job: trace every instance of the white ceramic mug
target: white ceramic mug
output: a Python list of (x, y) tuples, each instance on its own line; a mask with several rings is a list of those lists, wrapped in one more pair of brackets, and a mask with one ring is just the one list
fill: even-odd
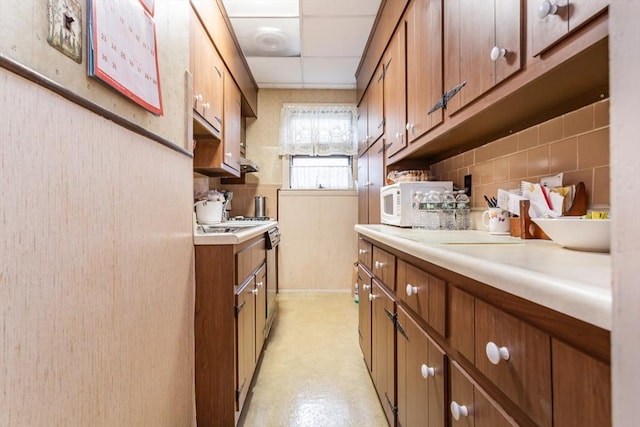
[(489, 234), (509, 234), (510, 232), (509, 212), (497, 207), (493, 207), (483, 212), (482, 217), (482, 223), (484, 227), (489, 229)]

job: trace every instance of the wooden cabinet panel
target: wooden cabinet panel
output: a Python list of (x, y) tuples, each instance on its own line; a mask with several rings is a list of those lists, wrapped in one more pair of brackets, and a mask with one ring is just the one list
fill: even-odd
[(361, 101), (358, 107), (357, 127), (358, 135), (358, 153), (360, 154), (364, 153), (367, 149), (369, 144), (368, 129), (368, 92), (365, 92)]
[[(550, 337), (537, 329), (532, 327), (510, 315), (477, 299), (475, 305), (476, 360), (474, 365), (530, 417), (538, 426), (552, 426), (552, 407)], [(500, 349), (505, 348), (508, 352), (504, 360), (500, 358), (492, 363), (489, 359), (487, 346), (492, 343)]]
[(372, 369), (372, 302), (370, 298), (371, 293), (372, 279), (368, 273), (361, 265), (358, 269), (359, 302), (358, 306), (359, 316), (359, 341), (364, 360), (370, 373)]
[(396, 403), (395, 388), (395, 325), (394, 321), (395, 309), (395, 303), (392, 295), (374, 278), (372, 284), (372, 375), (375, 387), (390, 425), (395, 425), (395, 407)]
[(370, 272), (372, 268), (372, 259), (373, 245), (369, 242), (359, 237), (358, 244), (358, 263), (366, 267)]
[(384, 105), (384, 123), (386, 145), (385, 150), (386, 157), (389, 157), (401, 150), (406, 146), (406, 98), (407, 90), (406, 86), (405, 41), (405, 31), (404, 22), (401, 23), (391, 40), (383, 59), (385, 69), (384, 80), (384, 91), (383, 95)]
[(467, 293), (455, 287), (449, 286), (449, 293), (448, 311), (447, 312), (449, 328), (449, 340), (452, 346), (458, 350), (468, 361), (473, 362), (475, 358), (474, 320), (475, 314), (475, 299)]
[(404, 426), (414, 426), (437, 427), (442, 426), (446, 415), (446, 401), (445, 394), (447, 378), (446, 373), (444, 351), (434, 343), (428, 335), (411, 317), (402, 307), (398, 307), (397, 348), (397, 362), (398, 424)]
[[(450, 371), (451, 401), (449, 408), (450, 425), (453, 427), (502, 427), (517, 426), (518, 424), (510, 417), (488, 396), (486, 392), (475, 383), (471, 379), (457, 363), (452, 362)], [(461, 406), (457, 421), (454, 416), (454, 406), (457, 405)]]
[(445, 328), (446, 322), (446, 283), (422, 270), (402, 260), (398, 260), (397, 265), (397, 294), (400, 300), (404, 301), (414, 312), (434, 329), (444, 337), (446, 334)]
[(530, 44), (532, 48), (532, 55), (535, 56), (557, 43), (572, 31), (578, 28), (605, 10), (608, 6), (610, 0), (561, 0), (553, 1), (550, 3), (557, 6), (557, 10), (542, 17), (538, 13), (548, 5), (548, 0), (529, 0), (527, 13), (531, 39)]
[(367, 108), (368, 118), (368, 136), (370, 137), (369, 142), (371, 143), (379, 139), (384, 134), (384, 87), (384, 63), (381, 63), (378, 68), (370, 85), (368, 91), (368, 104)]
[(363, 154), (358, 158), (358, 222), (362, 224), (371, 224), (380, 223), (380, 189), (384, 184), (384, 139), (382, 138), (377, 141)]
[(443, 121), (443, 110), (439, 109), (429, 114), (427, 112), (443, 95), (442, 26), (442, 0), (426, 0), (424, 1), (415, 1), (409, 6), (406, 16), (406, 59), (407, 91), (406, 95), (407, 109), (407, 118), (406, 125), (408, 142), (412, 142)]
[(611, 426), (611, 390), (610, 367), (603, 363), (555, 339), (552, 339), (553, 392), (554, 426), (602, 427)]
[(266, 270), (264, 263), (256, 273), (254, 295), (255, 293), (255, 361), (258, 360), (263, 348), (266, 336), (267, 301)]
[[(445, 51), (447, 51), (445, 69), (445, 93), (463, 82), (467, 82), (463, 89), (447, 103), (447, 110), (450, 115), (488, 91), (522, 67), (521, 50), (521, 2), (511, 1), (477, 0), (452, 0), (445, 3)], [(494, 47), (505, 50), (505, 56), (492, 61), (491, 52)]]
[(396, 260), (394, 255), (375, 246), (373, 247), (372, 270), (374, 276), (387, 286), (390, 290), (395, 291), (395, 271), (396, 266), (395, 264)]
[(255, 272), (258, 267), (265, 262), (266, 256), (266, 246), (264, 238), (248, 243), (250, 244), (240, 249), (236, 255), (236, 259), (237, 267), (236, 284), (240, 285)]
[(251, 380), (255, 367), (255, 300), (253, 291), (255, 288), (255, 279), (253, 278), (243, 285), (236, 295), (236, 398), (236, 411), (240, 411), (246, 398)]
[(224, 79), (224, 128), (222, 134), (224, 152), (223, 161), (238, 177), (240, 174), (241, 116), (241, 94), (239, 89), (231, 77)]

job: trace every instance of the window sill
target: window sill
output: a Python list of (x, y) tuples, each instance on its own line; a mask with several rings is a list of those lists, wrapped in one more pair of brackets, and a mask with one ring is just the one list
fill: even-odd
[(353, 189), (347, 190), (323, 189), (280, 189), (279, 192), (280, 196), (314, 196), (321, 197), (326, 196), (330, 197), (343, 196), (357, 196), (357, 190)]

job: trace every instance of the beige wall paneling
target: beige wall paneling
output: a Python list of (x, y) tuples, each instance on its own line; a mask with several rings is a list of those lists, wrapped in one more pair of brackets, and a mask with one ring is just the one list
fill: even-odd
[(191, 211), (192, 159), (122, 128), (26, 80), (0, 69), (0, 142), (0, 186), (2, 193), (0, 212), (0, 426), (106, 426), (123, 425), (194, 426), (193, 341), (194, 289)]
[(638, 254), (640, 250), (640, 223), (637, 218), (640, 205), (640, 188), (638, 184), (638, 162), (640, 155), (638, 140), (640, 133), (640, 104), (638, 100), (640, 93), (640, 85), (637, 79), (637, 71), (640, 66), (640, 51), (637, 46), (640, 34), (637, 18), (640, 14), (640, 3), (635, 0), (617, 0), (611, 2), (609, 9), (610, 19), (610, 40), (611, 124), (611, 195), (613, 211), (611, 252), (613, 272), (612, 283), (613, 291), (612, 350), (612, 387), (613, 425), (617, 427), (635, 426), (640, 418), (640, 406), (637, 401), (640, 394), (640, 371), (637, 367), (637, 356), (640, 351), (640, 342), (638, 338), (638, 326), (640, 322), (640, 287), (638, 283)]
[(313, 191), (293, 190), (282, 190), (279, 194), (279, 217), (282, 239), (279, 248), (279, 287), (281, 291), (350, 291), (352, 284), (353, 263), (357, 252), (357, 237), (354, 231), (354, 227), (357, 221), (357, 195), (355, 191), (311, 190)]
[(189, 46), (188, 15), (190, 6), (188, 1), (156, 1), (154, 18), (156, 25), (158, 62), (163, 102), (164, 113), (162, 117), (155, 116), (97, 80), (87, 75), (87, 24), (86, 20), (87, 0), (77, 0), (82, 9), (83, 31), (82, 64), (77, 63), (50, 46), (47, 41), (48, 29), (47, 0), (1, 0), (0, 5), (0, 14), (3, 18), (3, 23), (0, 27), (0, 54), (27, 66), (73, 92), (183, 148), (189, 148), (186, 138), (185, 101), (186, 88), (184, 75), (189, 66)]

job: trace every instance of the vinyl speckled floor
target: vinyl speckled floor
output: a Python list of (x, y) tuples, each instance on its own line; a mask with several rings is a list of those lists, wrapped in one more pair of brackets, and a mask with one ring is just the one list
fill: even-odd
[(309, 294), (278, 294), (278, 317), (272, 329), (262, 362), (240, 424), (245, 427), (307, 427), (388, 426), (362, 357), (358, 340), (358, 309), (349, 293)]

